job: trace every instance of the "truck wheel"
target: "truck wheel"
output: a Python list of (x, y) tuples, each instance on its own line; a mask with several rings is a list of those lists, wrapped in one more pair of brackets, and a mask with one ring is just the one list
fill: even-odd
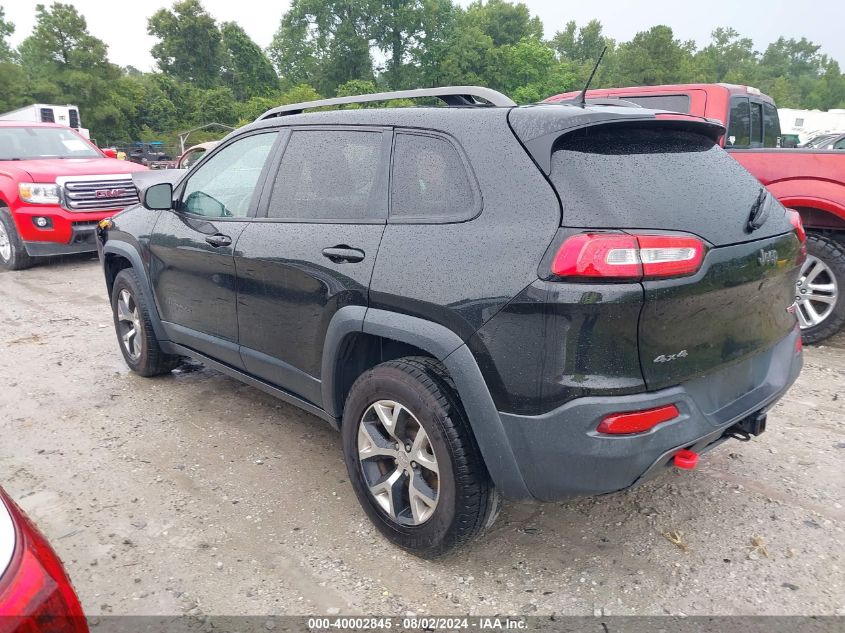
[(135, 270), (128, 268), (119, 272), (115, 279), (111, 298), (115, 328), (120, 348), (127, 365), (135, 372), (146, 377), (150, 377), (168, 373), (180, 363), (180, 357), (166, 354), (162, 351), (153, 329), (149, 312)]
[(498, 506), (498, 499), (457, 395), (442, 365), (432, 359), (408, 357), (383, 363), (361, 375), (352, 387), (345, 404), (342, 425), (344, 456), (351, 482), (360, 503), (371, 521), (391, 542), (420, 557), (433, 558), (475, 537), (491, 524)]
[(812, 344), (820, 342), (838, 332), (845, 324), (845, 300), (842, 292), (845, 288), (845, 246), (839, 242), (824, 235), (809, 233), (807, 241), (808, 256), (802, 267), (796, 286), (796, 296), (797, 312), (804, 342)]
[(28, 255), (18, 233), (13, 219), (8, 209), (5, 207), (0, 206), (0, 266), (8, 270), (20, 270), (31, 267), (34, 263), (33, 258)]

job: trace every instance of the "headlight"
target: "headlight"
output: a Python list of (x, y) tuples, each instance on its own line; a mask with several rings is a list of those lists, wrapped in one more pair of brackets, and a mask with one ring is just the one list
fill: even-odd
[(25, 202), (35, 204), (60, 204), (60, 190), (57, 184), (53, 183), (19, 183), (19, 197)]

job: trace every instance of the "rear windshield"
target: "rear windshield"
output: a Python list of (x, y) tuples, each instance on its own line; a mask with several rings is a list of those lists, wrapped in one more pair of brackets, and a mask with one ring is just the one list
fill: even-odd
[[(551, 179), (560, 196), (563, 210), (562, 219), (564, 226), (598, 228), (638, 228), (689, 231), (716, 243), (744, 242), (743, 227), (761, 189), (760, 183), (711, 139), (697, 133), (667, 128), (601, 126), (564, 136), (553, 148)], [(762, 237), (762, 231), (754, 236)]]
[(102, 156), (72, 130), (64, 128), (42, 127), (0, 127), (0, 160), (52, 158), (96, 158)]
[(690, 96), (686, 94), (664, 95), (644, 95), (628, 96), (623, 94), (618, 97), (626, 101), (632, 102), (645, 108), (657, 110), (665, 110), (686, 113), (690, 113)]

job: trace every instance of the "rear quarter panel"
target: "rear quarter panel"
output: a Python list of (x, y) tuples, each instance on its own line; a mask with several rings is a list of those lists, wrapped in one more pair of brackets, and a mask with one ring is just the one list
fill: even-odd
[(449, 109), (440, 118), (426, 117), (427, 126), (450, 135), (461, 145), (473, 169), (482, 197), (482, 210), (475, 218), (464, 222), (437, 224), (387, 224), (378, 254), (370, 289), (370, 307), (405, 313), (444, 325), (466, 340), (522, 290), (537, 279), (537, 267), (559, 224), (560, 206), (552, 188), (514, 136), (507, 123), (507, 109)]

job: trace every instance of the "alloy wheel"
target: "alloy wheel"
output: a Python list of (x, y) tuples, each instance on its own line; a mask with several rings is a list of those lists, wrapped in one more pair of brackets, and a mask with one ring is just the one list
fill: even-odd
[(11, 243), (7, 232), (2, 222), (0, 222), (0, 257), (5, 261), (9, 261), (11, 258)]
[(141, 340), (141, 329), (139, 308), (133, 296), (127, 289), (124, 289), (119, 292), (117, 304), (118, 320), (118, 334), (125, 351), (130, 358), (135, 362), (140, 357), (142, 345)]
[(796, 284), (796, 293), (795, 297), (799, 322), (801, 329), (807, 329), (821, 324), (832, 312), (836, 304), (838, 296), (838, 287), (834, 273), (822, 260), (810, 254), (802, 266), (799, 278)]
[(392, 400), (381, 400), (371, 404), (360, 420), (357, 438), (358, 455), (365, 483), (378, 506), (394, 521), (402, 525), (415, 526), (423, 524), (432, 516), (439, 500), (439, 467), (428, 435), (417, 419), (404, 405)]

